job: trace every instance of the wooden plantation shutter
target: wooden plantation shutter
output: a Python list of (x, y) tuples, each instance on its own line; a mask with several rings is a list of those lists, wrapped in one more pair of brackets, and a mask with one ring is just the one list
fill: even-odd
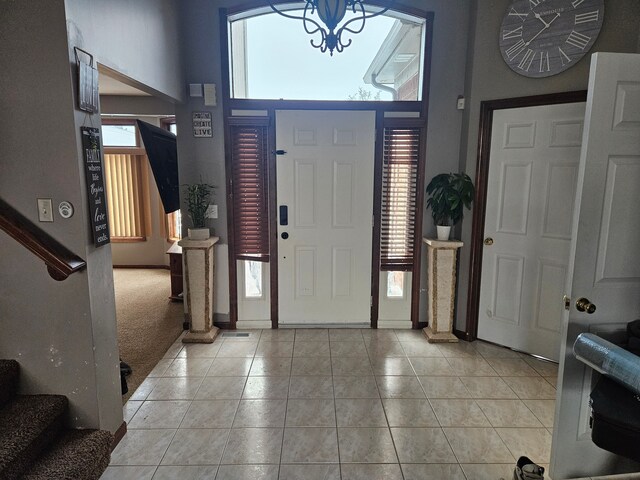
[(414, 262), (415, 226), (418, 171), (418, 165), (420, 152), (421, 128), (417, 127), (404, 127), (386, 126), (384, 130), (382, 183), (381, 222), (381, 271), (411, 271)]
[(268, 186), (269, 130), (267, 119), (244, 119), (231, 119), (230, 133), (232, 172), (233, 219), (235, 251), (236, 259), (269, 262), (269, 231)]

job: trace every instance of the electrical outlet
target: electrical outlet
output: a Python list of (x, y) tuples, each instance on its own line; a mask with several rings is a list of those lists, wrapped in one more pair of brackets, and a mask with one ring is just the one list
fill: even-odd
[(218, 205), (209, 205), (206, 212), (206, 218), (217, 219), (218, 217)]
[(52, 199), (48, 198), (37, 198), (39, 222), (53, 222), (53, 216)]

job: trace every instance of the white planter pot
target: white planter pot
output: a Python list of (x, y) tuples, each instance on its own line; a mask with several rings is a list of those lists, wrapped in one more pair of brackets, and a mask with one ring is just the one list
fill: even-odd
[(438, 225), (437, 228), (437, 239), (441, 241), (447, 241), (449, 240), (450, 232), (452, 227), (450, 226), (442, 226)]
[(210, 236), (210, 232), (209, 228), (195, 228), (193, 229), (189, 228), (188, 231), (188, 238), (192, 240), (207, 240)]

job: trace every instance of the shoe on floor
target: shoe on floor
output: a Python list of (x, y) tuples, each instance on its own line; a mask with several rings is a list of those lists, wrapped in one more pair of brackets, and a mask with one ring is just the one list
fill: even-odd
[(536, 464), (527, 457), (523, 456), (518, 459), (517, 464), (514, 470), (513, 480), (544, 480), (544, 468)]

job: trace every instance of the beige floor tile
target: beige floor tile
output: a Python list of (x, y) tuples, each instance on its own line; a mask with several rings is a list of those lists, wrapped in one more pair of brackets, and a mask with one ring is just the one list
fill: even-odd
[(546, 361), (542, 360), (532, 357), (527, 357), (523, 359), (527, 363), (532, 367), (542, 376), (558, 376), (558, 364), (554, 362)]
[(516, 460), (493, 428), (443, 428), (445, 434), (457, 458), (460, 463), (508, 463)]
[(477, 400), (478, 404), (491, 423), (492, 427), (541, 427), (543, 426), (527, 406), (521, 400), (502, 400), (493, 399), (489, 400)]
[(402, 473), (398, 464), (344, 464), (341, 466), (342, 480), (403, 480)]
[(405, 329), (395, 329), (394, 331), (399, 341), (419, 342), (427, 340), (424, 334), (421, 330)]
[(231, 428), (239, 402), (239, 400), (198, 400), (191, 402), (188, 410), (179, 428)]
[(213, 466), (209, 465), (207, 466), (159, 466), (152, 480), (173, 480), (177, 479), (184, 480), (209, 480), (215, 477), (219, 466)]
[(290, 377), (286, 376), (279, 377), (273, 376), (267, 377), (249, 377), (247, 380), (246, 385), (242, 394), (242, 399), (286, 399), (288, 396), (288, 392)]
[(206, 376), (248, 376), (253, 360), (252, 358), (240, 358), (227, 357), (223, 358), (215, 358)]
[(455, 463), (456, 459), (448, 442), (441, 428), (391, 428), (393, 438), (399, 457), (401, 463)]
[(443, 356), (439, 348), (434, 344), (430, 344), (424, 338), (417, 341), (400, 341), (401, 345), (405, 353), (409, 357), (441, 357)]
[(500, 376), (536, 376), (537, 372), (528, 363), (521, 359), (503, 358), (487, 358), (486, 360)]
[(380, 399), (336, 399), (335, 404), (337, 423), (337, 427), (387, 427), (387, 421), (383, 407)]
[(471, 398), (471, 395), (459, 377), (438, 377), (420, 376), (419, 379), (422, 385), (427, 398)]
[(156, 466), (109, 466), (100, 478), (100, 480), (151, 480), (156, 470)]
[(213, 358), (206, 358), (188, 357), (186, 358), (176, 358), (172, 363), (165, 371), (162, 375), (162, 377), (204, 377), (208, 371), (213, 362)]
[(261, 337), (263, 330), (257, 329), (248, 329), (246, 330), (224, 331), (216, 338), (216, 342), (219, 341), (223, 341), (224, 343), (241, 342), (247, 342), (258, 343)]
[(380, 394), (377, 387), (375, 377), (371, 376), (334, 376), (333, 378), (334, 392), (335, 398), (380, 398)]
[(388, 428), (338, 428), (338, 434), (340, 450), (340, 461), (343, 463), (399, 463), (395, 450), (392, 438)]
[(362, 329), (361, 333), (365, 341), (372, 340), (385, 341), (398, 341), (397, 335), (393, 330), (387, 329)]
[(363, 340), (361, 339), (358, 341), (341, 341), (331, 340), (330, 345), (331, 357), (369, 357)]
[(254, 427), (284, 427), (286, 408), (286, 403), (281, 400), (270, 400), (260, 399), (258, 400), (241, 400), (238, 407), (233, 424), (233, 428)]
[(466, 480), (462, 470), (460, 466), (456, 464), (402, 464), (402, 470), (404, 474), (404, 480)]
[(255, 355), (257, 357), (293, 357), (293, 350), (294, 342), (274, 341), (269, 341), (261, 340), (258, 345)]
[(331, 375), (331, 359), (328, 357), (294, 357), (293, 360), (291, 374), (294, 375)]
[(328, 341), (329, 337), (328, 329), (296, 329), (295, 341)]
[(216, 357), (219, 350), (223, 342), (216, 342), (208, 344), (196, 343), (191, 343), (183, 344), (184, 346), (180, 351), (177, 357), (198, 358), (196, 357), (212, 358)]
[(227, 342), (225, 341), (220, 348), (217, 357), (253, 357), (257, 348), (258, 342), (249, 342), (241, 341)]
[(512, 350), (481, 341), (476, 341), (475, 344), (476, 351), (486, 358), (521, 358), (520, 354)]
[(389, 426), (394, 427), (438, 427), (439, 423), (429, 401), (425, 399), (383, 399), (382, 401)]
[(149, 400), (193, 400), (203, 381), (203, 377), (168, 377), (166, 378), (158, 378), (153, 389), (146, 398)]
[(334, 398), (333, 381), (331, 376), (292, 376), (289, 391), (289, 398)]
[(226, 444), (229, 433), (229, 429), (179, 429), (173, 439), (162, 460), (162, 465), (215, 465), (219, 463)]
[(175, 359), (170, 358), (166, 359), (163, 358), (158, 362), (148, 375), (147, 378), (157, 377), (161, 377), (167, 369), (173, 362)]
[(417, 375), (430, 376), (456, 376), (456, 372), (451, 367), (445, 358), (412, 357), (410, 356), (409, 360), (414, 369), (414, 370)]
[(460, 377), (461, 382), (463, 383), (470, 393), (472, 398), (479, 399), (517, 399), (517, 396), (504, 380), (498, 377)]
[(282, 455), (282, 463), (338, 463), (339, 459), (338, 452), (337, 433), (335, 428), (286, 428), (284, 437)]
[(286, 427), (336, 427), (336, 422), (335, 405), (333, 399), (299, 399), (289, 398), (287, 402)]
[(444, 357), (455, 358), (455, 357), (462, 358), (475, 357), (480, 355), (476, 348), (476, 346), (474, 343), (466, 342), (460, 342), (456, 343), (441, 343), (436, 345)]
[(178, 428), (190, 404), (190, 401), (145, 401), (140, 407), (128, 425), (128, 429), (169, 429)]
[(276, 329), (267, 329), (263, 330), (260, 337), (260, 341), (294, 341), (295, 337), (295, 329), (280, 328)]
[(337, 464), (315, 465), (294, 465), (282, 464), (280, 467), (280, 473), (279, 480), (340, 480), (340, 466)]
[(257, 357), (253, 359), (253, 361), (249, 375), (250, 376), (287, 376), (291, 374), (292, 357), (285, 358), (279, 357)]
[(363, 336), (361, 329), (345, 329), (335, 328), (333, 329), (329, 329), (329, 337), (331, 341), (363, 341)]
[(494, 480), (502, 478), (511, 480), (513, 477), (513, 473), (515, 466), (515, 462), (511, 463), (505, 464), (465, 464), (461, 465), (466, 476), (467, 480)]
[(138, 410), (143, 403), (143, 401), (138, 401), (128, 400), (123, 407), (123, 418), (125, 422), (129, 423), (132, 418)]
[(133, 465), (131, 466), (159, 465), (161, 460), (167, 449), (176, 431), (175, 429), (133, 430), (129, 430), (112, 453), (110, 465)]
[(371, 357), (370, 362), (375, 375), (397, 375), (410, 376), (415, 375), (414, 369), (408, 359), (404, 357)]
[(483, 357), (477, 356), (478, 357), (457, 358), (447, 358), (447, 360), (454, 371), (460, 376), (498, 376), (495, 371)]
[(147, 377), (133, 393), (129, 400), (142, 401), (146, 400), (149, 395), (156, 385), (159, 379), (158, 377)]
[(556, 376), (544, 376), (545, 380), (555, 389), (557, 389), (558, 377)]
[(406, 354), (399, 341), (376, 341), (378, 340), (365, 343), (369, 357), (406, 357)]
[(328, 341), (304, 341), (296, 340), (293, 351), (293, 357), (330, 357), (330, 345)]
[(381, 398), (427, 398), (417, 377), (413, 376), (377, 376), (376, 379)]
[(332, 357), (331, 362), (333, 375), (352, 376), (364, 376), (373, 375), (373, 371), (368, 357)]
[(517, 395), (521, 399), (555, 399), (556, 391), (543, 377), (502, 377), (503, 379)]
[(241, 428), (231, 430), (227, 444), (223, 454), (221, 463), (226, 464), (278, 464), (280, 461), (280, 457), (282, 446), (283, 428)]
[(480, 408), (474, 400), (464, 399), (432, 399), (431, 404), (438, 420), (441, 426), (446, 427), (487, 427), (491, 425)]
[(196, 394), (195, 399), (198, 400), (221, 399), (237, 399), (241, 398), (246, 381), (246, 377), (207, 377), (202, 380), (202, 382)]
[(545, 428), (497, 428), (496, 430), (515, 458), (522, 456), (527, 456), (537, 464), (548, 463), (550, 460), (551, 444), (551, 436)]
[(530, 409), (533, 413), (545, 427), (552, 428), (554, 424), (555, 410), (555, 400), (524, 400), (525, 405)]

